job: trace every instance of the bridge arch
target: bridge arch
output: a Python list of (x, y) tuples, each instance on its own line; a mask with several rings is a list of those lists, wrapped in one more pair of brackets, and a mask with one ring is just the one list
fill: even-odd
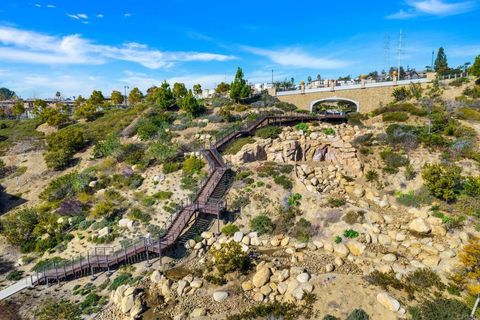
[(322, 104), (323, 103), (344, 103), (348, 104), (352, 107), (352, 111), (355, 112), (359, 112), (360, 110), (360, 102), (352, 99), (341, 97), (333, 96), (335, 97), (331, 97), (323, 98), (311, 101), (310, 104), (309, 108), (311, 112), (316, 112), (315, 108)]

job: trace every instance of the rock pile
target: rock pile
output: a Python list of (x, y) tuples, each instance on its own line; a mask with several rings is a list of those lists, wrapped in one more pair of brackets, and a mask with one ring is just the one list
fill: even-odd
[(139, 319), (141, 314), (145, 309), (144, 296), (145, 296), (144, 292), (140, 289), (126, 285), (120, 285), (116, 290), (111, 293), (110, 299), (117, 308), (119, 310), (125, 315), (126, 319)]

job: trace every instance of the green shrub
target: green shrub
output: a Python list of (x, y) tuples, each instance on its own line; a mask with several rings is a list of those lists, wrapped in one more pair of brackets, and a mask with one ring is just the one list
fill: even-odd
[(98, 218), (101, 217), (109, 217), (113, 215), (116, 211), (116, 206), (113, 202), (109, 201), (101, 201), (103, 202), (99, 202), (92, 210), (91, 213), (92, 217)]
[(334, 239), (334, 242), (338, 244), (342, 242), (342, 238), (340, 236), (336, 236)]
[(347, 238), (351, 238), (351, 239), (355, 238), (359, 236), (359, 233), (356, 231), (352, 229), (346, 229), (348, 230), (344, 230), (343, 236)]
[(232, 154), (232, 155), (236, 154), (241, 150), (243, 146), (254, 143), (256, 141), (251, 137), (241, 137), (243, 138), (239, 138), (234, 141), (225, 149), (224, 154)]
[(289, 206), (299, 206), (301, 204), (300, 201), (302, 199), (302, 195), (298, 193), (294, 193), (289, 196), (287, 200)]
[(392, 168), (397, 168), (401, 167), (406, 166), (409, 164), (409, 159), (404, 156), (392, 151), (387, 149), (381, 152), (380, 151), (380, 156), (384, 162), (387, 167)]
[(340, 320), (339, 318), (332, 315), (328, 315), (330, 314), (326, 315), (321, 319), (324, 320)]
[(235, 232), (239, 231), (239, 227), (233, 224), (228, 224), (223, 227), (221, 231), (224, 235), (229, 236), (233, 236)]
[(69, 262), (70, 261), (60, 257), (53, 257), (51, 258), (43, 259), (37, 262), (32, 269), (32, 271), (34, 271), (43, 272), (43, 271), (53, 267), (54, 265), (60, 267)]
[(205, 278), (206, 281), (215, 285), (220, 286), (227, 284), (227, 280), (222, 276), (223, 277), (218, 277), (214, 275), (208, 274), (210, 275), (206, 275)]
[(200, 172), (204, 165), (204, 162), (199, 158), (195, 156), (191, 156), (189, 157), (188, 157), (183, 161), (182, 168), (184, 174), (189, 174), (187, 175), (195, 174)]
[(281, 185), (284, 189), (289, 190), (291, 190), (293, 186), (292, 182), (289, 178), (284, 175), (279, 175), (274, 177), (274, 182), (279, 185)]
[(346, 204), (346, 200), (343, 198), (339, 198), (331, 197), (328, 199), (328, 203), (330, 207), (340, 207)]
[(167, 174), (178, 171), (179, 170), (182, 168), (182, 164), (177, 162), (168, 162), (163, 164), (163, 173), (166, 174)]
[(417, 269), (414, 271), (407, 274), (405, 279), (405, 283), (410, 286), (415, 290), (422, 290), (430, 288), (434, 286), (441, 290), (445, 289), (445, 286), (438, 275), (432, 270), (428, 268), (423, 268), (421, 269)]
[(364, 310), (360, 309), (355, 309), (350, 313), (346, 319), (347, 320), (369, 320), (370, 318), (369, 316)]
[(112, 282), (109, 287), (109, 290), (112, 291), (116, 290), (119, 287), (124, 284), (126, 284), (130, 283), (133, 279), (132, 275), (129, 273), (123, 273), (119, 275), (112, 281)]
[(6, 277), (6, 280), (11, 281), (17, 281), (21, 279), (23, 275), (24, 272), (20, 270), (14, 270), (10, 272), (9, 272)]
[(365, 176), (367, 182), (379, 181), (378, 180), (379, 176), (377, 172), (374, 170), (368, 170)]
[(412, 165), (410, 163), (406, 165), (405, 170), (405, 177), (408, 181), (412, 180), (416, 177), (417, 173), (414, 169)]
[(273, 139), (277, 138), (282, 131), (281, 127), (273, 126), (268, 126), (266, 127), (261, 128), (257, 130), (256, 129), (255, 135), (263, 139), (267, 139), (269, 138)]
[(239, 314), (231, 315), (227, 316), (227, 320), (238, 320), (271, 319), (295, 320), (299, 318), (298, 316), (304, 312), (307, 308), (302, 309), (298, 306), (292, 303), (287, 303), (274, 301), (267, 303), (255, 305), (251, 307), (247, 310)]
[(159, 191), (153, 195), (154, 198), (160, 200), (167, 200), (171, 198), (173, 194), (173, 192), (169, 191)]
[(38, 213), (36, 209), (32, 208), (25, 208), (7, 215), (0, 220), (1, 227), (0, 229), (3, 235), (7, 240), (10, 243), (14, 245), (21, 245), (29, 242), (35, 237), (33, 233), (34, 229), (39, 222), (40, 218)]
[(461, 320), (466, 320), (470, 319), (469, 317), (470, 309), (462, 302), (456, 299), (451, 299), (440, 297), (428, 300), (425, 300), (415, 307), (409, 307), (409, 312), (412, 317), (412, 320), (448, 320), (452, 319)]
[(306, 134), (308, 134), (310, 132), (309, 125), (308, 123), (298, 123), (295, 127), (296, 129), (305, 133)]
[(460, 119), (469, 120), (480, 121), (480, 112), (479, 110), (467, 107), (464, 107), (456, 109), (456, 114)]
[(393, 90), (392, 95), (395, 101), (400, 102), (398, 101), (403, 101), (409, 99), (411, 96), (411, 94), (407, 87), (398, 87)]
[(332, 128), (325, 128), (323, 131), (324, 134), (327, 135), (335, 135), (335, 130)]
[(461, 190), (462, 184), (461, 168), (455, 165), (439, 164), (426, 164), (423, 169), (422, 176), (426, 186), (435, 197), (450, 202), (456, 199)]
[(109, 134), (104, 141), (101, 141), (96, 144), (95, 145), (93, 152), (93, 156), (96, 158), (102, 158), (108, 156), (116, 156), (120, 153), (121, 149), (122, 146), (119, 137), (114, 134)]
[(372, 272), (367, 276), (366, 275), (366, 280), (371, 284), (379, 286), (385, 290), (388, 290), (389, 288), (390, 287), (398, 290), (403, 289), (403, 285), (401, 281), (396, 278), (395, 273), (396, 272), (391, 271), (388, 273), (383, 273), (377, 270), (376, 270)]
[(250, 260), (247, 253), (243, 252), (242, 247), (237, 243), (233, 241), (221, 244), (219, 250), (214, 247), (210, 249), (214, 262), (214, 264), (221, 276), (222, 275), (237, 270), (244, 271), (248, 269), (250, 264)]
[(71, 151), (66, 149), (61, 149), (54, 151), (50, 151), (46, 153), (45, 152), (44, 159), (48, 168), (58, 171), (60, 171), (68, 167), (72, 164), (74, 152)]
[(298, 240), (302, 242), (308, 242), (311, 237), (315, 235), (316, 235), (316, 231), (312, 226), (310, 222), (303, 218), (299, 218), (301, 219), (296, 223), (291, 232), (294, 237)]
[(270, 234), (272, 233), (274, 229), (274, 225), (271, 219), (267, 215), (263, 214), (258, 216), (251, 219), (250, 224), (250, 228), (254, 231), (258, 232), (259, 235), (266, 234)]
[(421, 187), (421, 188), (415, 191), (410, 191), (407, 193), (400, 193), (397, 197), (396, 202), (404, 206), (411, 207), (420, 207), (423, 205), (428, 205), (434, 200), (430, 193), (428, 189), (424, 187)]
[(36, 319), (41, 320), (53, 320), (51, 319), (60, 320), (82, 320), (80, 307), (79, 306), (67, 300), (61, 299), (63, 300), (58, 301), (51, 299), (47, 299), (47, 301), (43, 302), (40, 308), (36, 313)]
[(147, 223), (151, 220), (151, 216), (149, 214), (144, 212), (137, 208), (133, 208), (128, 215), (128, 217), (132, 220), (140, 221), (143, 223)]

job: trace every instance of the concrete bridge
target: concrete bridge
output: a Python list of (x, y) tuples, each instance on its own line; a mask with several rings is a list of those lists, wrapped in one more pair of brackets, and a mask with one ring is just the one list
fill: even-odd
[(345, 102), (350, 104), (355, 107), (356, 111), (363, 113), (367, 113), (372, 111), (377, 108), (382, 104), (384, 105), (394, 100), (392, 94), (395, 88), (403, 86), (408, 86), (412, 83), (418, 83), (424, 88), (435, 79), (435, 74), (433, 73), (424, 78), (407, 80), (367, 83), (363, 82), (359, 84), (350, 85), (334, 86), (322, 88), (305, 89), (288, 91), (274, 92), (271, 94), (276, 96), (279, 100), (293, 104), (303, 110), (314, 111), (315, 107), (322, 103), (337, 102)]

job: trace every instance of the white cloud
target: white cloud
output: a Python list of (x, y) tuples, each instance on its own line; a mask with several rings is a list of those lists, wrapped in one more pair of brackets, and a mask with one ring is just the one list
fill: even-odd
[(204, 61), (225, 61), (235, 59), (235, 56), (202, 52), (165, 52), (149, 48), (146, 44), (128, 43), (118, 46), (97, 44), (76, 34), (59, 37), (8, 27), (0, 27), (0, 60), (40, 64), (101, 64), (111, 60), (119, 60), (137, 63), (150, 69), (167, 68), (178, 62)]
[(84, 14), (85, 13), (73, 14), (69, 14), (67, 13), (66, 15), (71, 18), (75, 20), (79, 20), (80, 21), (84, 24), (88, 24), (88, 15)]
[(130, 17), (133, 15), (130, 13), (126, 13), (125, 12), (124, 17)]
[(287, 67), (305, 68), (328, 69), (334, 69), (344, 67), (350, 64), (349, 62), (340, 60), (318, 57), (304, 52), (298, 48), (286, 48), (279, 50), (270, 50), (246, 46), (241, 47), (247, 51), (254, 54), (265, 57), (279, 65)]
[(88, 19), (88, 16), (86, 14), (82, 13), (76, 15), (78, 16), (78, 17), (82, 19)]
[(56, 8), (56, 6), (51, 4), (49, 4), (45, 7), (50, 8)]
[(42, 6), (43, 5), (37, 3), (33, 5), (36, 7), (41, 8)]
[(97, 14), (96, 17), (99, 18), (104, 18), (104, 15), (102, 14)]
[(475, 8), (475, 4), (473, 1), (453, 2), (447, 2), (443, 0), (411, 0), (407, 1), (408, 9), (406, 10), (401, 9), (400, 11), (391, 15), (387, 16), (387, 19), (407, 19), (422, 15), (430, 15), (442, 17), (456, 15), (468, 12)]

